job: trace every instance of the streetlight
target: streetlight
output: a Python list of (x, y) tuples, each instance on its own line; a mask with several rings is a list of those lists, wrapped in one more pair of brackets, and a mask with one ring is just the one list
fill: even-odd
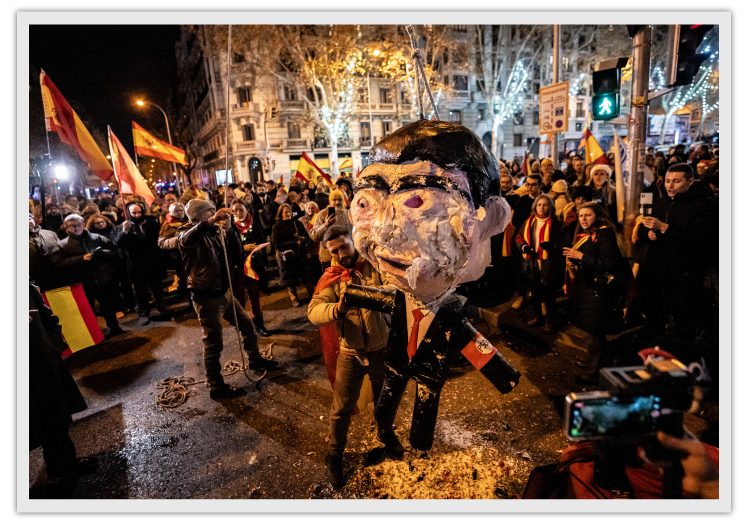
[(58, 179), (67, 179), (68, 175), (68, 171), (66, 167), (66, 166), (58, 164), (55, 167), (55, 173)]
[[(164, 116), (166, 123), (168, 140), (170, 145), (173, 145), (170, 133), (168, 118), (164, 110), (158, 105), (152, 102), (148, 101), (138, 100), (136, 104), (143, 107), (146, 103), (150, 105), (155, 107), (161, 111)], [(177, 176), (176, 181), (177, 189), (178, 193), (181, 193), (181, 189), (179, 179)], [(176, 162), (173, 162), (173, 168), (175, 172), (177, 171)]]

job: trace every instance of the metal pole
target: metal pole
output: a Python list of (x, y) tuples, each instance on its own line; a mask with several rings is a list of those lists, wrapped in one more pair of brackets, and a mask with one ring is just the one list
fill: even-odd
[(225, 145), (226, 149), (225, 170), (224, 197), (224, 207), (227, 207), (228, 195), (229, 148), (230, 144), (229, 143), (230, 121), (229, 116), (230, 106), (229, 102), (230, 80), (232, 53), (231, 49), (232, 31), (232, 26), (228, 24), (228, 37), (226, 87), (226, 136)]
[[(559, 82), (560, 42), (560, 31), (561, 33), (560, 25), (554, 25), (553, 63), (553, 83), (555, 84)], [(552, 133), (550, 137), (551, 145), (551, 160), (552, 158), (554, 168), (558, 169), (558, 145), (559, 133)]]
[(633, 38), (633, 49), (631, 109), (628, 132), (629, 140), (628, 164), (629, 168), (629, 182), (626, 188), (624, 222), (624, 237), (629, 251), (631, 247), (631, 237), (636, 217), (639, 213), (640, 196), (643, 185), (645, 164), (647, 120), (649, 88), (649, 75), (651, 44), (651, 26), (644, 26)]
[(370, 75), (368, 70), (367, 72), (367, 78), (368, 100), (369, 109), (370, 137), (370, 144), (372, 148), (374, 144), (373, 141), (373, 128), (372, 107), (371, 94)]
[[(164, 116), (166, 124), (168, 141), (170, 145), (174, 146), (173, 145), (170, 133), (168, 118), (164, 110), (158, 105), (152, 102), (148, 101), (150, 105), (154, 106), (160, 110)], [(177, 191), (181, 194), (181, 186), (179, 180), (179, 175), (177, 174), (176, 179)], [(172, 161), (174, 172), (178, 173), (177, 170), (176, 163)], [(136, 156), (137, 159), (137, 153)]]

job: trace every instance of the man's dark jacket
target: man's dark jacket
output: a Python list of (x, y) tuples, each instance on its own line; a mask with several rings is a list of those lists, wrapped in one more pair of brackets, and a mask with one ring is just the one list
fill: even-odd
[(129, 231), (124, 232), (123, 225), (118, 226), (116, 246), (125, 254), (128, 276), (133, 284), (143, 283), (161, 279), (165, 277), (165, 267), (163, 261), (163, 254), (158, 245), (158, 240), (161, 226), (157, 218), (147, 215), (140, 224), (132, 223)]
[[(105, 286), (115, 280), (118, 262), (118, 255), (114, 245), (107, 237), (84, 230), (82, 234), (78, 237), (70, 235), (60, 242), (60, 258), (59, 267), (64, 270), (70, 284), (81, 283), (87, 286), (92, 285), (99, 287)], [(94, 252), (98, 247), (102, 249), (89, 261), (84, 260), (84, 255)]]
[(59, 263), (60, 255), (60, 240), (54, 232), (42, 229), (40, 226), (36, 226), (29, 234), (29, 276), (35, 283), (44, 292), (64, 285), (64, 279), (61, 273), (56, 267)]
[(233, 228), (226, 232), (222, 245), (219, 227), (203, 221), (196, 224), (192, 223), (186, 224), (178, 230), (178, 245), (187, 278), (187, 287), (198, 295), (211, 296), (219, 296), (225, 293), (228, 288), (228, 282), (223, 243), (228, 253), (229, 264), (233, 272), (237, 265), (242, 263), (242, 249), (238, 235)]

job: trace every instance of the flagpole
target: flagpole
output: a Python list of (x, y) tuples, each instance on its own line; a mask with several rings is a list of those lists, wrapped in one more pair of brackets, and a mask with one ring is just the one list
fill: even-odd
[(108, 136), (108, 142), (110, 150), (110, 154), (112, 161), (112, 167), (114, 172), (115, 178), (118, 184), (118, 187), (123, 207), (123, 215), (126, 221), (128, 220), (126, 208), (126, 204), (123, 193), (121, 187), (116, 165), (117, 163), (115, 160), (115, 155), (112, 148), (111, 131), (110, 126), (107, 126)]
[(229, 149), (230, 145), (229, 141), (230, 125), (229, 113), (230, 109), (229, 91), (230, 89), (230, 78), (232, 54), (231, 47), (232, 29), (232, 25), (228, 24), (228, 47), (227, 62), (226, 85), (226, 147), (225, 170), (224, 193), (224, 207), (227, 207), (228, 197), (228, 182), (229, 160)]

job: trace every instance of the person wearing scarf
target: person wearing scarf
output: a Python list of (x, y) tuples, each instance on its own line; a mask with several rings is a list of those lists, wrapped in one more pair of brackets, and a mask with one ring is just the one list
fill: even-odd
[(262, 336), (268, 336), (272, 333), (265, 328), (260, 300), (260, 292), (262, 285), (267, 286), (267, 279), (265, 270), (266, 264), (263, 250), (257, 251), (254, 255), (250, 254), (260, 245), (264, 243), (261, 232), (254, 224), (254, 217), (249, 213), (247, 204), (242, 200), (237, 200), (232, 205), (233, 221), (232, 225), (235, 229), (241, 242), (243, 255), (241, 265), (236, 267), (233, 288), (234, 294), (238, 301), (246, 306), (249, 301), (252, 320), (256, 332)]
[(522, 275), (524, 279), (524, 292), (530, 291), (535, 313), (527, 322), (527, 326), (535, 326), (543, 320), (543, 331), (548, 334), (554, 331), (552, 319), (555, 303), (554, 294), (563, 277), (563, 263), (560, 263), (560, 249), (559, 244), (563, 223), (556, 217), (553, 199), (542, 193), (533, 201), (530, 217), (524, 221), (516, 236), (516, 244), (522, 258)]
[[(320, 241), (312, 241), (308, 245), (308, 262), (310, 266), (310, 271), (316, 281), (322, 275), (323, 271), (321, 263), (319, 259), (320, 245)], [(316, 223), (317, 218), (319, 214), (319, 207), (315, 201), (309, 201), (304, 205), (305, 213), (299, 220), (305, 227), (311, 238), (311, 231)]]
[(607, 335), (619, 332), (623, 326), (623, 311), (625, 293), (630, 280), (631, 271), (621, 251), (615, 226), (602, 206), (594, 201), (581, 205), (578, 211), (579, 223), (575, 232), (573, 246), (563, 248), (563, 254), (567, 257), (566, 292), (571, 296), (572, 312), (572, 324), (589, 334), (593, 341), (588, 347), (586, 362), (577, 364), (585, 371), (576, 383), (583, 385), (597, 383), (597, 373), (600, 368), (612, 365), (612, 356), (608, 350)]
[(388, 316), (371, 310), (347, 307), (343, 298), (349, 284), (355, 284), (371, 287), (381, 287), (383, 283), (379, 274), (355, 249), (351, 234), (345, 225), (332, 225), (327, 229), (323, 240), (332, 257), (331, 266), (327, 268), (318, 283), (308, 307), (309, 320), (319, 328), (328, 375), (333, 387), (333, 402), (330, 417), (329, 453), (326, 460), (328, 478), (335, 489), (341, 488), (345, 483), (343, 472), (343, 454), (347, 440), (347, 432), (358, 401), (364, 379), (367, 374), (372, 385), (373, 399), (376, 405), (385, 377), (385, 367), (382, 349), (386, 346), (389, 337)]

